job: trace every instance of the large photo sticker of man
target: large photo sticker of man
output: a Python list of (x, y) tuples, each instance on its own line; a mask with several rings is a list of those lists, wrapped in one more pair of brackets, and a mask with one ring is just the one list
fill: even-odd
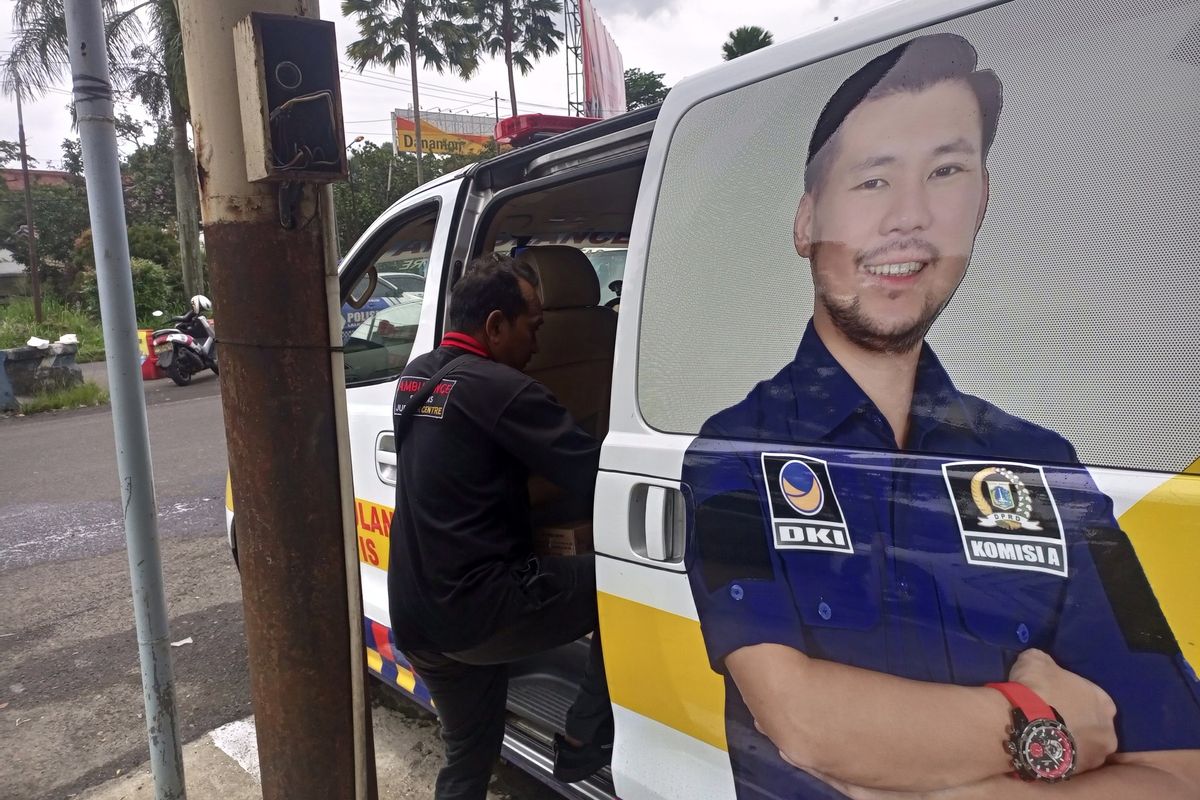
[[(688, 574), (710, 663), (725, 679), (726, 740), (739, 799), (886, 797), (1017, 797), (1025, 787), (1009, 779), (1001, 745), (1007, 713), (984, 714), (994, 683), (1032, 681), (1080, 742), (1077, 772), (1099, 791), (1119, 796), (1124, 770), (1105, 760), (1117, 747), (1123, 760), (1172, 751), (1182, 773), (1200, 768), (1200, 688), (1177, 651), (1146, 653), (1125, 635), (1092, 551), (1097, 531), (1120, 532), (1112, 507), (1064, 437), (958, 389), (925, 337), (966, 276), (994, 183), (986, 165), (1003, 109), (1003, 84), (964, 36), (945, 32), (915, 36), (862, 64), (834, 89), (814, 125), (800, 192), (790, 234), (814, 281), (812, 314), (792, 361), (707, 420), (684, 458), (682, 482), (691, 488), (696, 511)], [(847, 759), (836, 743), (849, 740), (868, 757)], [(804, 447), (820, 452), (822, 460), (780, 451)], [(921, 737), (896, 736), (901, 729), (924, 731)]]

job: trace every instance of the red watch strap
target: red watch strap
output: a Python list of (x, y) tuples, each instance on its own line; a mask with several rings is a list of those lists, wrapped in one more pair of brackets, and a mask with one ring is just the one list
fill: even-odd
[(1032, 690), (1022, 684), (1013, 682), (986, 683), (986, 687), (999, 691), (1010, 703), (1021, 711), (1030, 722), (1039, 719), (1057, 719), (1053, 708)]

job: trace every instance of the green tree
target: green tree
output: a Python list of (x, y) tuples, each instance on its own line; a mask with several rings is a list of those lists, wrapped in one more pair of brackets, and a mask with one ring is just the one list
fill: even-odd
[[(65, 300), (70, 298), (75, 271), (72, 267), (72, 256), (76, 238), (90, 226), (86, 192), (82, 184), (71, 183), (66, 185), (34, 184), (31, 190), (41, 277), (47, 289)], [(27, 257), (24, 199), (23, 191), (12, 191), (0, 183), (0, 246), (10, 250), (17, 261), (28, 266)]]
[(67, 172), (78, 177), (82, 177), (83, 173), (83, 165), (81, 144), (78, 138), (65, 138), (61, 146), (62, 156), (62, 169)]
[[(14, 0), (12, 23), (13, 36), (9, 44), (9, 55), (0, 73), (0, 90), (12, 97), (19, 91), (24, 99), (33, 100), (48, 87), (55, 85), (69, 59), (68, 43), (63, 0)], [(138, 14), (144, 3), (123, 9), (121, 0), (100, 0), (104, 16), (110, 68), (115, 74), (141, 35)]]
[(422, 149), (418, 65), (443, 73), (449, 68), (466, 80), (473, 75), (479, 64), (478, 26), (466, 21), (472, 14), (471, 0), (343, 0), (341, 7), (343, 15), (356, 17), (359, 38), (347, 47), (347, 55), (360, 72), (372, 65), (383, 66), (394, 72), (398, 65), (409, 64), (415, 128), (417, 183), (423, 182)]
[[(173, 229), (177, 218), (176, 195), (174, 190), (172, 129), (164, 123), (159, 125), (153, 141), (140, 145), (124, 159), (122, 170), (125, 187), (124, 196), (128, 223), (131, 227), (140, 224), (146, 224), (162, 229), (169, 226)], [(168, 261), (155, 258), (160, 264), (178, 266), (180, 260), (178, 243), (176, 243), (176, 256)]]
[[(203, 286), (203, 266), (199, 243), (198, 187), (195, 160), (187, 140), (188, 106), (181, 34), (175, 0), (143, 0), (123, 9), (121, 0), (101, 0), (105, 16), (110, 67), (117, 86), (143, 103), (157, 117), (169, 116), (172, 125), (173, 167), (177, 228), (184, 282), (198, 292)], [(69, 60), (63, 0), (15, 0), (13, 15), (14, 38), (0, 85), (7, 94), (17, 91), (30, 98), (55, 84)], [(147, 17), (152, 42), (146, 42), (141, 17)], [(125, 128), (125, 135), (136, 133), (130, 128)]]
[(139, 43), (131, 52), (131, 63), (126, 65), (122, 73), (128, 92), (141, 101), (156, 117), (169, 119), (171, 134), (171, 161), (173, 180), (175, 224), (180, 256), (178, 260), (182, 273), (182, 281), (189, 295), (203, 292), (206, 283), (200, 239), (199, 191), (196, 160), (188, 140), (190, 113), (181, 27), (176, 0), (148, 0), (152, 43)]
[[(149, 224), (138, 224), (128, 227), (128, 238), (130, 254), (132, 258), (142, 258), (159, 264), (171, 270), (175, 268), (179, 257), (179, 253), (173, 237), (165, 230)], [(176, 280), (169, 282), (171, 286), (177, 286), (182, 293), (182, 284)]]
[(645, 71), (635, 68), (625, 69), (624, 76), (627, 111), (649, 106), (662, 102), (670, 89), (663, 84), (664, 74), (650, 71)]
[(729, 61), (753, 51), (767, 47), (774, 43), (773, 35), (768, 31), (758, 26), (742, 26), (730, 32), (727, 39), (721, 48), (724, 60)]
[(479, 27), (478, 33), (481, 48), (493, 56), (503, 55), (507, 71), (512, 116), (518, 114), (514, 73), (514, 66), (525, 76), (533, 69), (534, 63), (544, 55), (553, 55), (558, 52), (558, 43), (565, 37), (555, 24), (555, 17), (563, 12), (560, 0), (473, 0), (474, 9), (473, 18)]
[[(173, 315), (183, 302), (172, 284), (167, 268), (145, 258), (131, 257), (131, 265), (136, 319), (140, 325), (155, 327), (160, 325), (152, 315), (153, 310), (160, 310)], [(99, 318), (99, 299), (95, 268), (83, 272), (81, 278), (82, 306), (94, 318)]]
[[(6, 140), (0, 140), (0, 166), (6, 167), (14, 163), (19, 166), (20, 162), (20, 143)], [(27, 160), (31, 168), (37, 160), (27, 155)]]
[[(393, 153), (392, 143), (380, 145), (372, 142), (365, 142), (351, 149), (349, 166), (351, 180), (334, 184), (335, 213), (340, 253), (345, 254), (371, 223), (397, 200), (418, 186), (416, 175), (416, 159), (412, 153)], [(425, 164), (425, 175), (430, 178), (445, 174), (489, 157), (490, 153), (477, 156), (429, 156)]]

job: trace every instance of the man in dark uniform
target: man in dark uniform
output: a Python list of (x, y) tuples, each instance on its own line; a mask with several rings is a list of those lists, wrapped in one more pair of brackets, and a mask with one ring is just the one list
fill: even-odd
[[(532, 549), (528, 479), (532, 473), (547, 478), (590, 509), (601, 445), (576, 426), (569, 413), (541, 384), (520, 371), (536, 350), (536, 331), (543, 321), (535, 272), (528, 266), (496, 253), (477, 260), (455, 286), (451, 300), (448, 332), (439, 348), (411, 362), (398, 384), (394, 408), (398, 460), (397, 497), (391, 532), (393, 554), (387, 573), (391, 621), (396, 641), (429, 689), (440, 718), (447, 760), (437, 779), (436, 799), (483, 798), (503, 740), (509, 663), (575, 640), (596, 630), (598, 616), (593, 555), (535, 558)], [(566, 736), (556, 738), (555, 774), (561, 781), (579, 781), (610, 761), (612, 718), (598, 634), (593, 636), (587, 672), (567, 719)]]
[[(710, 661), (726, 678), (727, 741), (739, 798), (942, 798), (1200, 796), (1200, 684), (1182, 655), (1105, 497), (1062, 437), (958, 391), (923, 338), (964, 276), (989, 197), (986, 158), (1001, 111), (1001, 83), (991, 71), (977, 71), (975, 49), (961, 36), (938, 34), (912, 40), (873, 60), (843, 83), (823, 110), (814, 131), (794, 233), (797, 252), (811, 261), (815, 309), (792, 364), (707, 422), (685, 458), (683, 477), (694, 505), (689, 574)], [(1006, 726), (1018, 729), (1008, 751)], [(1028, 782), (1009, 779), (1015, 768)]]

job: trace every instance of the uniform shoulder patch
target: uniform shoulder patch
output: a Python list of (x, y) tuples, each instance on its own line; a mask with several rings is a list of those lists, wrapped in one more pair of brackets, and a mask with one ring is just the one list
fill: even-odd
[(830, 552), (853, 553), (853, 544), (829, 475), (828, 464), (823, 460), (798, 454), (764, 453), (760, 457), (770, 508), (775, 549), (812, 550)]
[(1041, 467), (1020, 462), (947, 462), (942, 468), (962, 538), (965, 556), (968, 564), (1048, 573), (1064, 577), (1068, 575), (1067, 551), (1061, 518)]
[[(450, 379), (442, 379), (420, 408), (414, 412), (414, 416), (438, 419), (443, 418), (450, 395), (456, 384), (456, 380)], [(402, 376), (398, 382), (395, 399), (393, 413), (397, 415), (403, 412), (408, 402), (428, 381), (428, 377), (416, 376)]]

